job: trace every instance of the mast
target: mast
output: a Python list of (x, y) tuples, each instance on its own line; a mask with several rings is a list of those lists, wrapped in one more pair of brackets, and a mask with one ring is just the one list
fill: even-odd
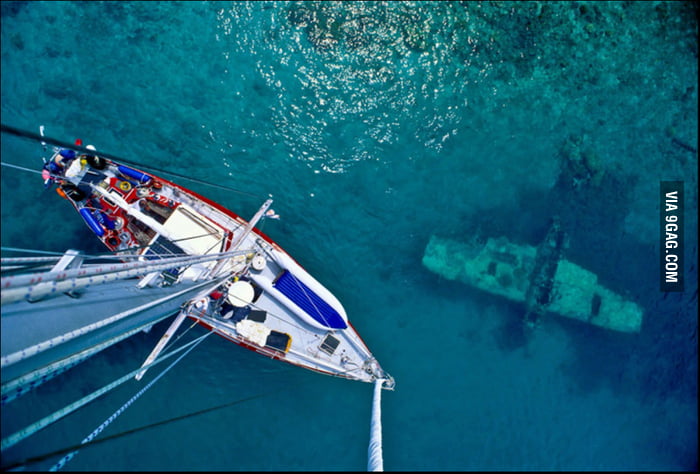
[(252, 230), (257, 223), (270, 206), (274, 200), (268, 198), (253, 217), (248, 223), (241, 234), (235, 239), (231, 246), (231, 250), (235, 250), (237, 247)]
[[(156, 345), (141, 367), (147, 366), (155, 360), (165, 347), (168, 342), (186, 318), (186, 311), (181, 311)], [(231, 251), (235, 252), (237, 247), (252, 230), (272, 203), (272, 199), (267, 199), (246, 226), (241, 233), (232, 244)], [(221, 259), (211, 271), (209, 274), (210, 277), (216, 275), (227, 259)], [(135, 380), (140, 380), (145, 375), (147, 368), (135, 375)]]
[[(252, 230), (257, 223), (263, 216), (267, 209), (269, 208), (273, 201), (272, 199), (267, 199), (256, 213), (251, 219), (240, 234), (231, 244), (230, 251), (235, 251), (245, 238)], [(227, 260), (222, 258), (211, 270), (207, 276), (215, 276), (220, 270)]]

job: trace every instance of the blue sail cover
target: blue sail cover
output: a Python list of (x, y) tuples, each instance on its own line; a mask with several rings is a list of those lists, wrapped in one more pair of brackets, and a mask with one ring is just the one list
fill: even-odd
[(313, 318), (321, 324), (332, 329), (343, 329), (347, 328), (347, 324), (340, 314), (320, 297), (288, 271), (285, 269), (283, 273), (279, 276), (273, 286)]

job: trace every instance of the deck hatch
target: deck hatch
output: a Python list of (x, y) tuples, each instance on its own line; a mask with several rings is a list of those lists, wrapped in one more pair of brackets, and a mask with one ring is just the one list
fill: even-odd
[(281, 351), (285, 353), (288, 352), (291, 345), (291, 337), (289, 334), (276, 331), (272, 330), (267, 337), (265, 346)]
[(220, 252), (225, 236), (224, 231), (202, 215), (182, 204), (180, 204), (165, 222), (163, 226), (168, 233), (167, 237), (177, 243), (177, 245), (190, 254), (201, 255)]
[(172, 242), (162, 236), (158, 236), (152, 243), (144, 254), (145, 258), (149, 260), (158, 259), (162, 256), (170, 257), (171, 256), (178, 256), (185, 255), (182, 249)]
[(334, 353), (338, 346), (341, 341), (329, 333), (328, 333), (320, 346), (321, 350), (330, 356)]

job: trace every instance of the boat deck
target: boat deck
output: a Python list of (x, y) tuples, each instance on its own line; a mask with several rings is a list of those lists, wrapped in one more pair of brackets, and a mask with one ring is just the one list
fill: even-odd
[(140, 287), (162, 287), (185, 281), (226, 279), (219, 288), (198, 301), (189, 301), (187, 314), (231, 341), (270, 357), (324, 373), (370, 382), (378, 378), (386, 378), (385, 388), (393, 388), (393, 379), (381, 369), (365, 344), (349, 322), (341, 302), (280, 247), (254, 227), (272, 201), (267, 201), (250, 222), (189, 190), (150, 174), (108, 161), (101, 167), (76, 165), (77, 160), (70, 165), (70, 177), (60, 185), (73, 195), (69, 200), (93, 231), (110, 250), (139, 256), (140, 261), (157, 261), (162, 258), (181, 255), (222, 255), (221, 259), (186, 265), (166, 271), (155, 271), (142, 279)]

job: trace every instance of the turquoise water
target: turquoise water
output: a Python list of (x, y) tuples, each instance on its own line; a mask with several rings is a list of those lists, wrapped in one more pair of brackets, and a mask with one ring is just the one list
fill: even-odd
[[(36, 132), (43, 123), (49, 136), (70, 142), (79, 137), (101, 150), (145, 164), (236, 188), (256, 197), (183, 182), (243, 216), (251, 216), (270, 193), (282, 220), (265, 222), (264, 230), (340, 298), (352, 322), (384, 368), (396, 378), (396, 392), (383, 392), (384, 467), (389, 470), (697, 470), (697, 9), (685, 2), (321, 2), (2, 2), (2, 123)], [(323, 376), (266, 359), (212, 336), (169, 372), (99, 436), (104, 437), (237, 400), (236, 406), (139, 431), (82, 450), (63, 470), (362, 470), (366, 469), (372, 386)], [(462, 240), (491, 236), (536, 245), (553, 215), (559, 215), (571, 241), (565, 257), (594, 272), (607, 287), (641, 304), (645, 312), (640, 334), (619, 334), (550, 315), (529, 338), (520, 330), (523, 307), (439, 277), (421, 266), (422, 254), (432, 233)], [(38, 249), (101, 251), (95, 238), (64, 201), (42, 187), (38, 176), (2, 167), (2, 246)], [(48, 413), (138, 367), (165, 329), (167, 322), (95, 357), (2, 410), (2, 437)], [(684, 180), (686, 193), (686, 292), (664, 294), (659, 291), (659, 180)], [(3, 454), (3, 466), (78, 443), (142, 387), (132, 382)], [(2, 161), (39, 170), (42, 152), (38, 144), (3, 134)], [(49, 469), (59, 456), (28, 465), (28, 469)]]

